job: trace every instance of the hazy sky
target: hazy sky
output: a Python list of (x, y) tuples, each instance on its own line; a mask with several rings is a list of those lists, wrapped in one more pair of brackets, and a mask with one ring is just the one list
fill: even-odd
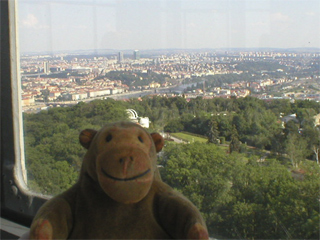
[(118, 49), (116, 50), (182, 48), (257, 48), (268, 47), (277, 48), (320, 47), (320, 0), (183, 0), (18, 0), (20, 48), (21, 52), (47, 51), (52, 52), (59, 50)]

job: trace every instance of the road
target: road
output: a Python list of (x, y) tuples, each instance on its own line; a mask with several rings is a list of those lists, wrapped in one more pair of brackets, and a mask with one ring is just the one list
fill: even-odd
[(173, 140), (174, 142), (179, 143), (186, 143), (186, 142), (182, 140), (172, 136), (168, 134), (168, 138)]

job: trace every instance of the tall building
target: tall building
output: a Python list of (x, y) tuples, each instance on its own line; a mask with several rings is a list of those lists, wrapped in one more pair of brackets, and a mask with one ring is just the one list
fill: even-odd
[(124, 62), (123, 61), (124, 57), (123, 56), (123, 52), (119, 52), (118, 55), (118, 63)]
[(49, 63), (50, 62), (46, 61), (42, 64), (45, 64), (43, 65), (44, 71), (44, 73), (49, 73), (50, 71)]
[(139, 60), (140, 58), (140, 54), (139, 50), (134, 50), (133, 55), (133, 59), (135, 60)]

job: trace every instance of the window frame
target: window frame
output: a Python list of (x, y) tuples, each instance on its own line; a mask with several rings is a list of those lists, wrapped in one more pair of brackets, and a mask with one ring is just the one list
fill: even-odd
[(37, 211), (47, 199), (44, 196), (36, 195), (28, 190), (26, 182), (26, 173), (24, 155), (23, 126), (22, 116), (21, 99), (20, 66), (18, 28), (17, 24), (18, 20), (17, 7), (17, 0), (1, 0), (0, 4), (1, 26), (1, 99), (0, 105), (1, 109), (1, 203), (1, 217), (27, 227), (31, 225), (32, 220)]

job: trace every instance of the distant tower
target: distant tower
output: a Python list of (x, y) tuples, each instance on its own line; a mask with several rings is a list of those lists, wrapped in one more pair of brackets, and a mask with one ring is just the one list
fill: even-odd
[(124, 57), (123, 56), (123, 52), (119, 52), (118, 55), (118, 63), (124, 62), (123, 61)]
[(133, 55), (134, 60), (139, 60), (140, 58), (140, 54), (139, 50), (134, 50)]
[(44, 73), (49, 73), (50, 72), (49, 63), (48, 61), (45, 61), (43, 65), (44, 69)]

